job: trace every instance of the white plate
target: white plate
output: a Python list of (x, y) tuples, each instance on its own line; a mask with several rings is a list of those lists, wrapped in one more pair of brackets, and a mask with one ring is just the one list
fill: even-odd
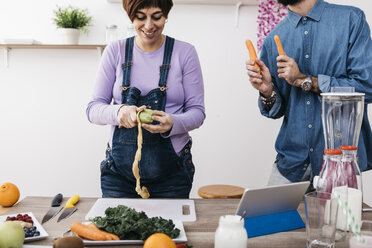
[(34, 223), (33, 224), (37, 229), (40, 233), (40, 236), (34, 237), (25, 238), (25, 242), (33, 241), (38, 240), (44, 239), (48, 237), (48, 234), (42, 226), (37, 220), (35, 216), (34, 216), (32, 212), (27, 212), (23, 213), (19, 213), (15, 214), (7, 215), (0, 216), (0, 223), (5, 221), (8, 216), (10, 217), (14, 217), (18, 215), (16, 214), (23, 214), (21, 215), (27, 214), (31, 217)]
[[(116, 198), (99, 198), (95, 203), (86, 215), (85, 219), (88, 220), (97, 216), (105, 216), (105, 210), (109, 207), (117, 207), (118, 205), (122, 205), (133, 208), (138, 212), (142, 211), (145, 212), (148, 217), (152, 217), (161, 216), (162, 218), (182, 221), (183, 222), (191, 222), (196, 221), (196, 217), (195, 206), (194, 200), (182, 199), (138, 199)], [(189, 208), (189, 213), (185, 214), (183, 210), (185, 208)]]
[[(145, 242), (141, 240), (123, 240), (103, 241), (94, 241), (83, 239), (84, 244), (87, 246), (97, 246), (116, 245), (121, 245), (138, 244), (142, 244)], [(180, 231), (180, 235), (176, 238), (172, 240), (177, 243), (182, 243), (187, 241), (187, 239), (186, 234), (183, 225), (184, 224), (180, 221), (173, 221), (175, 225), (175, 227), (179, 229)], [(87, 224), (90, 222), (87, 222), (83, 224)]]

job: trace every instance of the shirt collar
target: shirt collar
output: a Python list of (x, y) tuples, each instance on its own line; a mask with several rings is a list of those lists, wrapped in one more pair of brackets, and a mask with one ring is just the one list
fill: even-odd
[[(326, 4), (324, 1), (325, 0), (318, 0), (313, 7), (306, 16), (307, 17), (312, 19), (316, 21), (320, 21), (321, 17), (322, 14)], [(301, 19), (303, 17), (300, 15), (295, 13), (288, 9), (288, 18), (291, 23), (296, 27)]]

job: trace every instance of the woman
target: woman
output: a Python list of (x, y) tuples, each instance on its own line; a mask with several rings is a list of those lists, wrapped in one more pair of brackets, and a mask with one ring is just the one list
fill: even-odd
[(103, 53), (94, 90), (93, 97), (87, 108), (87, 115), (90, 122), (102, 125), (112, 125), (112, 130), (106, 154), (106, 158), (101, 164), (101, 187), (103, 197), (139, 197), (136, 191), (136, 181), (132, 171), (132, 166), (137, 148), (137, 138), (138, 130), (136, 118), (137, 113), (145, 108), (155, 110), (152, 118), (156, 124), (142, 124), (143, 130), (143, 136), (142, 157), (139, 163), (139, 170), (141, 186), (146, 186), (152, 198), (188, 198), (192, 186), (194, 171), (190, 150), (191, 146), (191, 139), (188, 132), (201, 126), (205, 118), (204, 103), (204, 92), (202, 74), (198, 57), (195, 48), (190, 44), (176, 40), (162, 34), (169, 12), (173, 5), (172, 0), (123, 0), (123, 6), (135, 28), (137, 36), (114, 42), (108, 45)]

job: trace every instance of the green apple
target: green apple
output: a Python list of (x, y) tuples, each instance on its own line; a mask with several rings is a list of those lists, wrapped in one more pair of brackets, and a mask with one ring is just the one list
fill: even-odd
[(145, 109), (139, 113), (139, 116), (141, 123), (145, 123), (150, 124), (153, 122), (152, 116), (154, 115), (154, 111), (150, 109)]
[(7, 222), (0, 223), (0, 248), (20, 248), (22, 247), (24, 242), (25, 236), (24, 230), (20, 224), (12, 221), (5, 221)]

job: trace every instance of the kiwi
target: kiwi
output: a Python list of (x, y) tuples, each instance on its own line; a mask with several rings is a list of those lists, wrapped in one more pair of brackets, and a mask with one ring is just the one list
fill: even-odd
[(76, 236), (68, 236), (70, 237), (65, 237), (57, 239), (53, 244), (53, 248), (84, 248), (84, 244), (81, 238), (80, 238)]
[(142, 124), (143, 123), (151, 124), (153, 121), (152, 117), (154, 113), (154, 111), (150, 109), (145, 109), (139, 113), (139, 117)]

